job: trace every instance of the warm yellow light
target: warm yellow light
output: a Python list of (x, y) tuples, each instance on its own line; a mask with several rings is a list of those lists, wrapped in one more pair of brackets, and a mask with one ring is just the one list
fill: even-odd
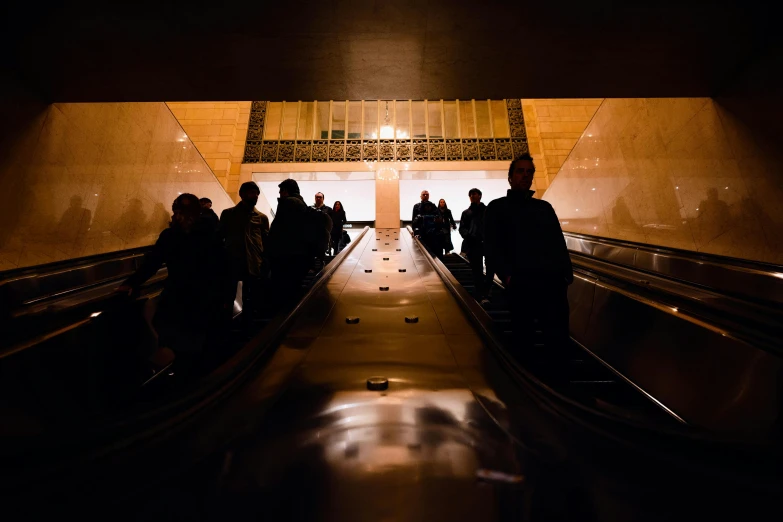
[(390, 125), (382, 125), (380, 131), (380, 135), (381, 139), (393, 139), (394, 137), (394, 130), (392, 126)]

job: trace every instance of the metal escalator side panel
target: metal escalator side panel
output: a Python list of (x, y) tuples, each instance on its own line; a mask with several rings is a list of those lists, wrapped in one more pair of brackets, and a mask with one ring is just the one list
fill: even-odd
[(672, 309), (667, 312), (599, 281), (595, 286), (594, 308), (583, 344), (597, 357), (620, 375), (690, 424), (711, 430), (732, 432), (765, 431), (772, 428), (780, 409), (777, 387), (777, 378), (783, 368), (779, 358), (693, 321)]
[(592, 314), (595, 291), (595, 279), (583, 274), (575, 273), (573, 282), (568, 289), (569, 315), (569, 329), (571, 337), (584, 346), (586, 345), (589, 325)]

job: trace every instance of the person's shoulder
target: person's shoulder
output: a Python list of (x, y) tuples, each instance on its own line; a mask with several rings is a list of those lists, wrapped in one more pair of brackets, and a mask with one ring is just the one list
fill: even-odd
[(553, 209), (552, 205), (547, 201), (542, 199), (532, 198), (531, 197), (530, 202), (530, 203), (536, 207), (543, 210), (548, 210)]
[(501, 197), (493, 200), (489, 202), (486, 206), (487, 209), (492, 208), (498, 208), (503, 206), (507, 204), (507, 200), (508, 200), (507, 196), (503, 196)]
[(177, 231), (170, 227), (168, 227), (160, 232), (158, 239), (158, 243), (165, 244), (169, 243), (174, 240), (177, 235)]

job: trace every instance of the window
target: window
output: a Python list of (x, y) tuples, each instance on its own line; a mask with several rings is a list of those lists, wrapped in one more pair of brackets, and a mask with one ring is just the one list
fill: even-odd
[(362, 139), (362, 101), (349, 101), (348, 104), (348, 139)]
[(315, 113), (315, 102), (300, 102), (299, 124), (297, 134), (297, 139), (302, 140), (309, 140), (313, 139), (313, 132)]
[(316, 102), (317, 111), (316, 134), (316, 139), (326, 140), (329, 136), (329, 131), (330, 101), (320, 102)]
[(296, 102), (283, 102), (283, 118), (281, 139), (286, 140), (292, 140), (296, 138), (296, 131), (298, 119), (298, 114), (299, 104)]
[(462, 139), (469, 138), (476, 138), (476, 131), (473, 108), (473, 101), (459, 101), (460, 134)]
[(427, 101), (427, 137), (440, 139), (443, 138), (443, 119), (441, 111), (441, 101)]
[(506, 110), (505, 100), (493, 100), (490, 102), (493, 128), (493, 136), (496, 138), (510, 138), (507, 108)]
[(410, 139), (411, 132), (410, 123), (410, 102), (408, 100), (392, 102), (395, 107), (394, 115), (395, 114), (396, 139)]
[(363, 138), (369, 140), (373, 140), (378, 139), (379, 133), (378, 119), (379, 105), (378, 101), (364, 101), (364, 115)]
[(426, 139), (427, 136), (426, 131), (425, 101), (411, 101), (412, 111), (412, 120), (413, 138), (418, 139)]
[(266, 120), (264, 124), (264, 140), (280, 140), (280, 128), (282, 117), (282, 112), (283, 106), (282, 102), (270, 102), (267, 107)]
[(444, 115), (444, 124), (445, 138), (450, 139), (458, 139), (460, 136), (459, 132), (457, 108), (457, 101), (443, 101)]
[(330, 139), (345, 140), (346, 120), (346, 102), (342, 101), (332, 101), (332, 117), (331, 134)]

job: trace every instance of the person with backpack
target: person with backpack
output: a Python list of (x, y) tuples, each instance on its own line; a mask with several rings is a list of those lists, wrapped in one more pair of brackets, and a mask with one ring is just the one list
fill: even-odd
[(422, 201), (419, 207), (419, 213), (414, 219), (412, 225), (415, 235), (420, 238), (429, 253), (434, 257), (441, 257), (443, 250), (443, 217), (434, 203), (428, 201)]
[(324, 213), (307, 206), (300, 194), (298, 183), (292, 179), (286, 179), (279, 184), (279, 194), (277, 211), (269, 231), (269, 245), (271, 265), (271, 278), (275, 294), (280, 300), (277, 304), (284, 306), (294, 305), (301, 295), (301, 283), (313, 264), (318, 252), (325, 252), (330, 239), (331, 219)]
[(260, 189), (255, 182), (250, 181), (242, 184), (239, 189), (240, 202), (236, 206), (224, 210), (221, 214), (219, 222), (219, 230), (222, 237), (229, 270), (225, 297), (228, 304), (227, 311), (230, 316), (233, 302), (237, 293), (237, 283), (242, 280), (243, 323), (248, 324), (254, 316), (261, 314), (262, 308), (261, 296), (266, 286), (269, 273), (267, 257), (265, 250), (266, 238), (269, 232), (269, 220), (265, 214), (256, 210), (255, 206), (260, 195)]

